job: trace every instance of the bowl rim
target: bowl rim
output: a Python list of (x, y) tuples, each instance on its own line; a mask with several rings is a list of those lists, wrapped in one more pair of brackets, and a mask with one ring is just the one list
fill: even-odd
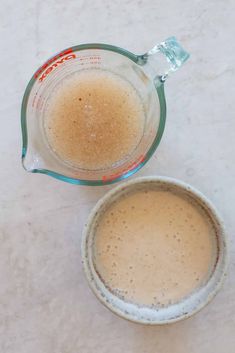
[[(168, 324), (180, 321), (190, 317), (197, 313), (209, 303), (216, 295), (220, 289), (227, 275), (228, 261), (228, 245), (226, 232), (223, 220), (221, 218), (217, 210), (210, 200), (201, 192), (189, 184), (175, 178), (163, 176), (148, 176), (146, 177), (139, 177), (131, 180), (125, 181), (106, 193), (102, 198), (100, 198), (89, 214), (87, 221), (83, 229), (81, 247), (82, 263), (84, 272), (91, 290), (103, 305), (117, 315), (129, 321), (141, 324), (152, 325), (161, 325)], [(150, 182), (155, 183), (165, 183), (185, 191), (201, 201), (208, 209), (212, 218), (213, 218), (218, 225), (218, 228), (222, 231), (217, 235), (223, 245), (218, 251), (218, 258), (223, 260), (220, 264), (220, 276), (214, 286), (213, 290), (209, 292), (205, 300), (202, 302), (192, 310), (171, 319), (150, 321), (142, 317), (138, 318), (131, 316), (132, 315), (114, 307), (111, 302), (106, 300), (105, 296), (101, 294), (97, 288), (95, 280), (91, 273), (89, 264), (88, 255), (89, 251), (87, 241), (90, 235), (89, 230), (99, 211), (105, 204), (109, 202), (118, 194), (131, 186)], [(215, 272), (207, 282), (209, 283)]]

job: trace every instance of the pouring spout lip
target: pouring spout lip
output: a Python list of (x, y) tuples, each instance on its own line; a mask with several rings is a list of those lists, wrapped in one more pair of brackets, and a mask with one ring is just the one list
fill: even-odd
[(24, 151), (24, 147), (22, 150), (21, 163), (23, 168), (26, 172), (35, 173), (36, 173), (36, 169), (28, 167), (26, 163), (25, 164), (26, 153)]
[(93, 186), (101, 186), (113, 184), (122, 180), (124, 180), (137, 172), (148, 160), (144, 161), (134, 169), (116, 179), (112, 179), (104, 181), (102, 180), (88, 180), (80, 179), (69, 177), (53, 171), (46, 169), (40, 169), (42, 168), (36, 169), (28, 169), (24, 164), (22, 159), (22, 165), (25, 171), (30, 173), (34, 173), (47, 175), (61, 181), (76, 185)]

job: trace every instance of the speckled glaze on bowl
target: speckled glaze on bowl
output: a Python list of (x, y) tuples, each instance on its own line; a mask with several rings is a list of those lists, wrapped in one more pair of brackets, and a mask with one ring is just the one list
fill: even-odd
[[(91, 288), (99, 300), (108, 308), (116, 314), (126, 319), (137, 323), (153, 325), (168, 324), (190, 317), (209, 303), (219, 290), (226, 275), (227, 263), (227, 250), (226, 237), (223, 223), (214, 207), (211, 203), (204, 195), (187, 184), (171, 178), (165, 177), (142, 177), (121, 184), (113, 189), (100, 199), (92, 211), (87, 222), (84, 229), (82, 241), (82, 260), (86, 277)], [(114, 200), (133, 190), (141, 190), (141, 188), (146, 186), (153, 187), (153, 183), (159, 189), (170, 191), (176, 190), (191, 199), (206, 212), (214, 226), (217, 238), (217, 260), (213, 271), (207, 282), (196, 291), (189, 296), (178, 303), (162, 308), (153, 308), (145, 306), (140, 306), (123, 300), (116, 296), (107, 288), (98, 275), (95, 269), (93, 261), (93, 242), (95, 235), (95, 230), (100, 217)]]

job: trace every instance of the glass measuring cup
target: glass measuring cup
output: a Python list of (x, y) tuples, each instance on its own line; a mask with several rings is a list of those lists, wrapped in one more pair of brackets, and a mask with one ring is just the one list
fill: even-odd
[[(36, 71), (28, 84), (23, 97), (21, 113), (21, 120), (23, 144), (22, 151), (22, 165), (28, 172), (45, 174), (70, 183), (88, 185), (102, 185), (116, 182), (128, 177), (140, 169), (149, 159), (156, 149), (161, 139), (164, 130), (166, 115), (166, 105), (164, 91), (164, 83), (170, 72), (176, 71), (190, 56), (180, 45), (175, 38), (171, 37), (159, 44), (143, 55), (136, 55), (124, 49), (115, 46), (103, 44), (85, 44), (72, 47), (62, 51), (50, 59)], [(66, 163), (55, 154), (49, 144), (45, 133), (44, 122), (45, 107), (48, 100), (59, 83), (69, 75), (82, 70), (89, 70), (92, 69), (107, 70), (120, 76), (129, 82), (136, 90), (142, 101), (145, 114), (145, 121), (143, 134), (139, 143), (131, 154), (107, 168), (99, 169), (86, 169)]]

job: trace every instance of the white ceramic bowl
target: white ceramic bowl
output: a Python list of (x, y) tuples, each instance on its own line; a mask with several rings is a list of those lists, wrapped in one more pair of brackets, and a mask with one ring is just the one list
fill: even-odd
[[(216, 294), (220, 288), (226, 274), (227, 262), (227, 252), (226, 237), (223, 224), (214, 207), (206, 197), (192, 187), (180, 181), (166, 177), (142, 177), (121, 184), (113, 189), (100, 199), (90, 214), (88, 221), (84, 229), (82, 243), (82, 260), (86, 277), (91, 288), (99, 300), (109, 309), (123, 318), (139, 323), (146, 324), (167, 324), (181, 320), (191, 316), (204, 307)], [(139, 306), (123, 300), (112, 293), (104, 284), (95, 269), (93, 261), (93, 243), (95, 235), (95, 229), (99, 221), (99, 218), (114, 200), (120, 197), (127, 192), (155, 183), (158, 187), (169, 191), (177, 189), (177, 191), (191, 198), (203, 208), (213, 223), (216, 231), (217, 241), (217, 261), (212, 274), (206, 283), (196, 291), (180, 302), (166, 307), (162, 307), (157, 309), (145, 306)]]

